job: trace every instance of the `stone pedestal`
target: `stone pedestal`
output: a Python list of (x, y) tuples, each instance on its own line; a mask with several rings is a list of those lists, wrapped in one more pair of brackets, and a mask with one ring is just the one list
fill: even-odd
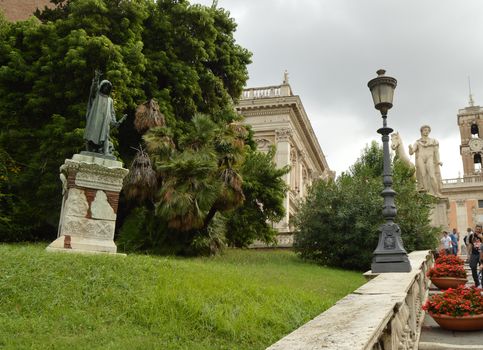
[(58, 238), (46, 248), (50, 251), (91, 252), (116, 253), (117, 248), (113, 240), (118, 206), (119, 194), (123, 183), (123, 179), (129, 171), (123, 168), (121, 162), (89, 154), (76, 154), (70, 159), (66, 159), (64, 164), (60, 168), (60, 175), (63, 185), (63, 200), (59, 225)]
[(450, 206), (448, 198), (444, 197), (445, 198), (438, 198), (438, 203), (434, 204), (433, 208), (432, 208), (430, 217), (431, 221), (431, 226), (436, 227), (441, 227), (442, 230), (448, 230), (449, 228), (448, 215), (448, 211)]

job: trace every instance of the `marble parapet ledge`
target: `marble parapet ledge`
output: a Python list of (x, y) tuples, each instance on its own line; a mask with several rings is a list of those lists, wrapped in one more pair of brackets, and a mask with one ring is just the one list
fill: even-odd
[(340, 300), (334, 306), (272, 345), (267, 350), (377, 350), (384, 349), (413, 350), (417, 349), (424, 312), (421, 307), (427, 298), (430, 282), (425, 275), (427, 271), (434, 262), (430, 251), (417, 251), (408, 255), (413, 271), (406, 273), (386, 273), (380, 274), (349, 295)]

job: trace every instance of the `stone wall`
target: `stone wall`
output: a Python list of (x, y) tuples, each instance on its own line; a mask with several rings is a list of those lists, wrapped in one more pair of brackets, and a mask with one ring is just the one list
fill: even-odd
[(0, 0), (0, 8), (4, 13), (7, 19), (11, 21), (15, 21), (28, 19), (35, 11), (38, 8), (42, 9), (46, 6), (52, 6), (49, 0)]
[(433, 264), (432, 254), (428, 251), (419, 251), (409, 254), (412, 270), (408, 273), (388, 273), (380, 274), (358, 289), (338, 302), (334, 306), (271, 346), (266, 350), (379, 350), (383, 349), (416, 350), (418, 346), (422, 323), (424, 318), (423, 304), (427, 299), (430, 281), (425, 274)]

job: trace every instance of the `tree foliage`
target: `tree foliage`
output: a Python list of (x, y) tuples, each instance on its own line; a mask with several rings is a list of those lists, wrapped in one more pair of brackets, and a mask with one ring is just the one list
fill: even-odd
[[(11, 23), (0, 20), (0, 148), (6, 151), (19, 168), (19, 172), (8, 184), (15, 201), (15, 207), (9, 214), (11, 236), (18, 240), (46, 238), (51, 240), (55, 235), (61, 200), (61, 188), (58, 179), (58, 168), (64, 160), (83, 149), (82, 135), (90, 82), (95, 69), (100, 69), (113, 84), (113, 97), (118, 115), (128, 113), (128, 119), (113, 138), (120, 157), (127, 163), (135, 154), (131, 147), (137, 147), (142, 136), (133, 130), (134, 111), (138, 105), (151, 98), (155, 98), (170, 128), (175, 143), (182, 141), (182, 136), (190, 132), (192, 116), (200, 112), (209, 115), (217, 126), (222, 128), (233, 121), (234, 113), (223, 113), (232, 108), (248, 77), (246, 66), (250, 61), (250, 53), (234, 42), (233, 34), (237, 26), (227, 11), (219, 8), (191, 4), (187, 1), (162, 0), (155, 2), (148, 0), (131, 1), (111, 0), (55, 0), (59, 7), (53, 10), (47, 10), (26, 21)], [(1, 238), (6, 238), (7, 232), (0, 232)]]
[[(383, 165), (383, 153), (378, 144), (374, 142), (364, 149), (361, 156), (347, 173), (343, 173), (336, 181), (319, 181), (313, 185), (296, 218), (297, 233), (295, 237), (295, 248), (302, 258), (312, 260), (325, 265), (361, 270), (369, 269), (372, 258), (372, 254), (377, 245), (379, 227), (384, 222), (381, 211), (383, 200), (380, 194), (383, 188), (381, 177)], [(429, 249), (435, 247), (437, 229), (428, 225), (431, 206), (435, 201), (432, 196), (417, 191), (415, 181), (411, 176), (411, 171), (403, 163), (396, 159), (394, 163), (393, 188), (399, 193), (396, 197), (397, 214), (396, 221), (401, 229), (405, 249), (409, 251), (423, 249)]]
[[(206, 115), (198, 114), (193, 119), (185, 134), (175, 142), (168, 127), (152, 127), (144, 136), (147, 148), (151, 153), (158, 176), (159, 188), (154, 200), (155, 212), (144, 212), (144, 215), (156, 215), (156, 221), (165, 223), (163, 225), (144, 227), (141, 223), (137, 229), (123, 230), (120, 239), (122, 244), (128, 249), (139, 247), (147, 250), (175, 252), (185, 254), (203, 253), (212, 254), (224, 246), (226, 240), (230, 245), (247, 246), (257, 238), (271, 243), (275, 232), (268, 224), (268, 220), (279, 221), (284, 214), (283, 201), (287, 186), (282, 178), (289, 168), (276, 169), (273, 160), (275, 149), (266, 154), (258, 152), (247, 145), (249, 134), (244, 126), (235, 122), (220, 127)], [(150, 229), (159, 231), (144, 236), (138, 232)], [(139, 216), (139, 212), (134, 212), (133, 216)]]
[(245, 196), (245, 201), (244, 205), (228, 214), (229, 219), (227, 223), (227, 237), (228, 241), (232, 246), (241, 247), (245, 247), (254, 242), (254, 240), (258, 239), (268, 244), (273, 242), (277, 231), (267, 224), (267, 222), (277, 222), (281, 220), (285, 212), (283, 205), (283, 200), (287, 190), (287, 186), (282, 177), (291, 170), (287, 167), (279, 169), (274, 167), (273, 158), (275, 154), (275, 150), (273, 147), (268, 153), (264, 153), (252, 150), (248, 154), (246, 159), (242, 166), (240, 171), (243, 178), (243, 192)]
[[(190, 4), (187, 0), (51, 0), (58, 7), (37, 12), (36, 17), (23, 22), (9, 23), (0, 18), (0, 149), (15, 167), (16, 174), (0, 175), (7, 183), (1, 183), (2, 195), (8, 188), (9, 202), (3, 201), (0, 217), (9, 227), (1, 226), (0, 237), (5, 240), (52, 239), (55, 235), (61, 201), (61, 190), (57, 169), (66, 159), (83, 149), (82, 137), (90, 82), (95, 69), (101, 70), (113, 85), (113, 98), (117, 115), (127, 114), (128, 118), (113, 137), (118, 156), (127, 164), (135, 157), (135, 149), (142, 142), (149, 156), (136, 157), (134, 163), (137, 168), (127, 182), (133, 185), (144, 174), (150, 175), (121, 195), (117, 224), (121, 227), (120, 245), (126, 248), (189, 254), (217, 250), (225, 243), (225, 231), (243, 213), (251, 213), (245, 237), (238, 226), (228, 238), (240, 246), (258, 237), (267, 238), (274, 233), (267, 227), (267, 219), (277, 219), (282, 213), (283, 186), (279, 177), (283, 175), (268, 157), (255, 153), (251, 133), (242, 126), (233, 106), (240, 95), (248, 77), (247, 68), (251, 54), (234, 41), (236, 24), (225, 9)], [(127, 198), (140, 197), (140, 202), (128, 202)], [(145, 117), (134, 124), (136, 115)]]

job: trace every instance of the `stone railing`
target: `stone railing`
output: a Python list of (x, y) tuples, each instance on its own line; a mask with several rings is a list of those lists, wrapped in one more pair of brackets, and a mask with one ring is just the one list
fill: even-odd
[(443, 188), (452, 187), (463, 186), (467, 186), (473, 184), (480, 186), (483, 182), (483, 175), (473, 175), (469, 176), (466, 176), (462, 178), (443, 179), (442, 181), (443, 185)]
[(249, 99), (268, 98), (272, 97), (291, 96), (292, 94), (289, 85), (282, 85), (284, 84), (276, 86), (272, 86), (253, 88), (244, 89), (242, 93), (241, 99)]
[(349, 295), (342, 299), (334, 306), (271, 346), (266, 350), (316, 350), (320, 349), (329, 350), (380, 350), (384, 349), (413, 350), (417, 349), (424, 315), (422, 307), (428, 295), (430, 280), (426, 277), (426, 273), (433, 264), (432, 254), (428, 251), (419, 251), (409, 254), (412, 270), (408, 273), (386, 273), (380, 274)]

